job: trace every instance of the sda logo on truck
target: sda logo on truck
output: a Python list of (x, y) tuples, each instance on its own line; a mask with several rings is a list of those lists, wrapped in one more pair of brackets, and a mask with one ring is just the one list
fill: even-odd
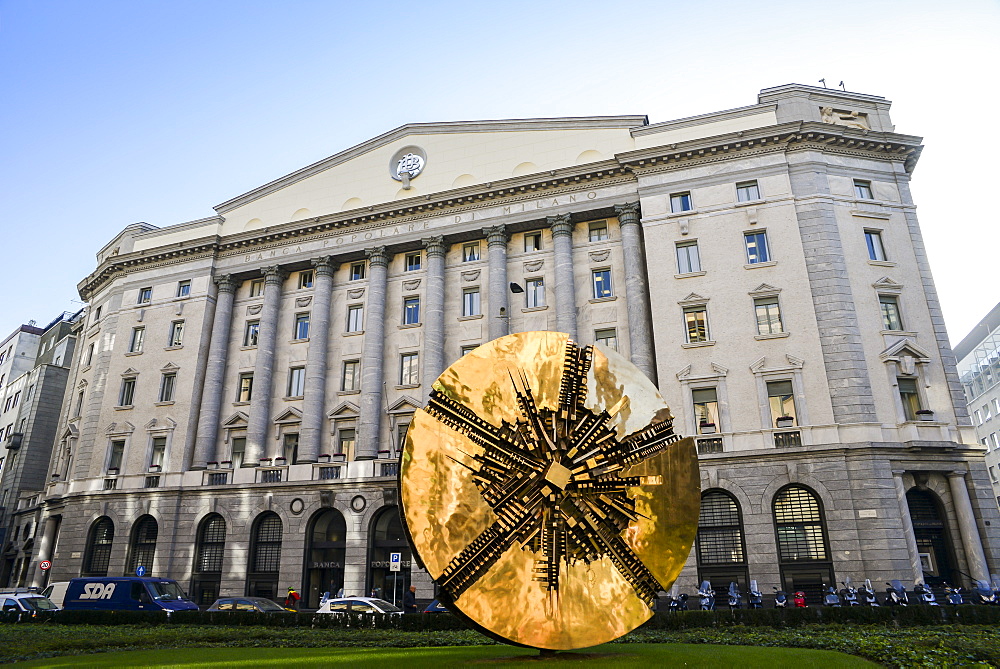
[(112, 582), (107, 584), (95, 583), (89, 583), (85, 585), (84, 592), (80, 595), (80, 599), (110, 599), (115, 591), (116, 583)]

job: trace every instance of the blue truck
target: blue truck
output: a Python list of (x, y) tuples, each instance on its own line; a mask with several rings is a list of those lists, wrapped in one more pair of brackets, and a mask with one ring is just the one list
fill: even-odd
[(150, 577), (81, 577), (71, 579), (64, 595), (63, 606), (65, 610), (163, 611), (198, 610), (198, 606), (188, 598), (176, 581), (170, 579)]

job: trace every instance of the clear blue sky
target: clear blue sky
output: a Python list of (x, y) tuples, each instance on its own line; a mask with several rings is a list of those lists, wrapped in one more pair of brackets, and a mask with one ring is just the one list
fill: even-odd
[(167, 2), (0, 0), (0, 214), (5, 288), (0, 299), (0, 338), (30, 318), (45, 323), (62, 311), (79, 308), (75, 285), (95, 268), (95, 252), (127, 224), (142, 220), (162, 227), (213, 214), (212, 205), (407, 122), (646, 113), (655, 122), (755, 103), (759, 89), (786, 83), (845, 82), (849, 90), (888, 97), (898, 132), (923, 135), (926, 146), (912, 184), (952, 340), (957, 341), (1000, 300), (997, 272), (997, 166), (992, 147), (972, 140), (992, 127), (1000, 107), (995, 78), (1000, 52), (1000, 4), (986, 0), (809, 3), (799, 2), (538, 2), (476, 3), (420, 2)]

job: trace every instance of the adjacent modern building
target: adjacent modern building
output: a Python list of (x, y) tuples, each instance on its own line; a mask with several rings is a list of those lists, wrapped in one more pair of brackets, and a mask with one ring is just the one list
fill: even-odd
[(1000, 304), (997, 304), (955, 348), (959, 371), (977, 439), (985, 452), (985, 460), (996, 501), (1000, 505), (1000, 410)]
[[(582, 344), (615, 347), (655, 381), (675, 414), (677, 431), (697, 436), (704, 490), (698, 541), (679, 584), (688, 591), (700, 577), (817, 592), (821, 584), (853, 579), (966, 582), (1000, 570), (1000, 517), (980, 447), (968, 416), (908, 184), (922, 149), (920, 137), (895, 132), (885, 98), (797, 85), (764, 89), (751, 105), (653, 125), (642, 115), (408, 124), (222, 203), (211, 217), (163, 228), (132, 224), (98, 251), (94, 271), (78, 285), (86, 302), (47, 483), (37, 501), (43, 530), (27, 581), (146, 571), (180, 580), (205, 604), (221, 593), (272, 596), (294, 585), (314, 607), (323, 592), (379, 593), (396, 600), (411, 582), (429, 599), (434, 586), (410, 555), (399, 518), (396, 491), (397, 462), (408, 423), (438, 375), (465, 352), (511, 331), (565, 331)], [(402, 571), (388, 568), (392, 552), (402, 552)], [(38, 560), (52, 560), (51, 572), (36, 570)]]

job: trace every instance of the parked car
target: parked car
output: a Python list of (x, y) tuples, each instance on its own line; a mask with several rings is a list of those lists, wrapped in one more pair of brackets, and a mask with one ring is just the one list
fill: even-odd
[(315, 612), (319, 614), (341, 614), (350, 613), (403, 615), (403, 610), (384, 600), (375, 598), (363, 597), (355, 597), (351, 598), (337, 598), (328, 600)]
[(445, 606), (441, 604), (439, 600), (435, 599), (424, 609), (423, 613), (445, 613), (450, 612)]
[(28, 614), (33, 617), (41, 613), (58, 611), (59, 607), (47, 598), (36, 592), (15, 591), (11, 592), (0, 592), (0, 609), (5, 613), (11, 613)]
[(187, 598), (186, 594), (174, 580), (154, 577), (83, 577), (71, 579), (66, 591), (63, 608), (67, 610), (105, 610), (160, 611), (198, 610), (198, 606)]
[(207, 610), (210, 611), (241, 611), (265, 613), (280, 613), (294, 611), (281, 606), (270, 599), (259, 597), (230, 597), (217, 599)]

